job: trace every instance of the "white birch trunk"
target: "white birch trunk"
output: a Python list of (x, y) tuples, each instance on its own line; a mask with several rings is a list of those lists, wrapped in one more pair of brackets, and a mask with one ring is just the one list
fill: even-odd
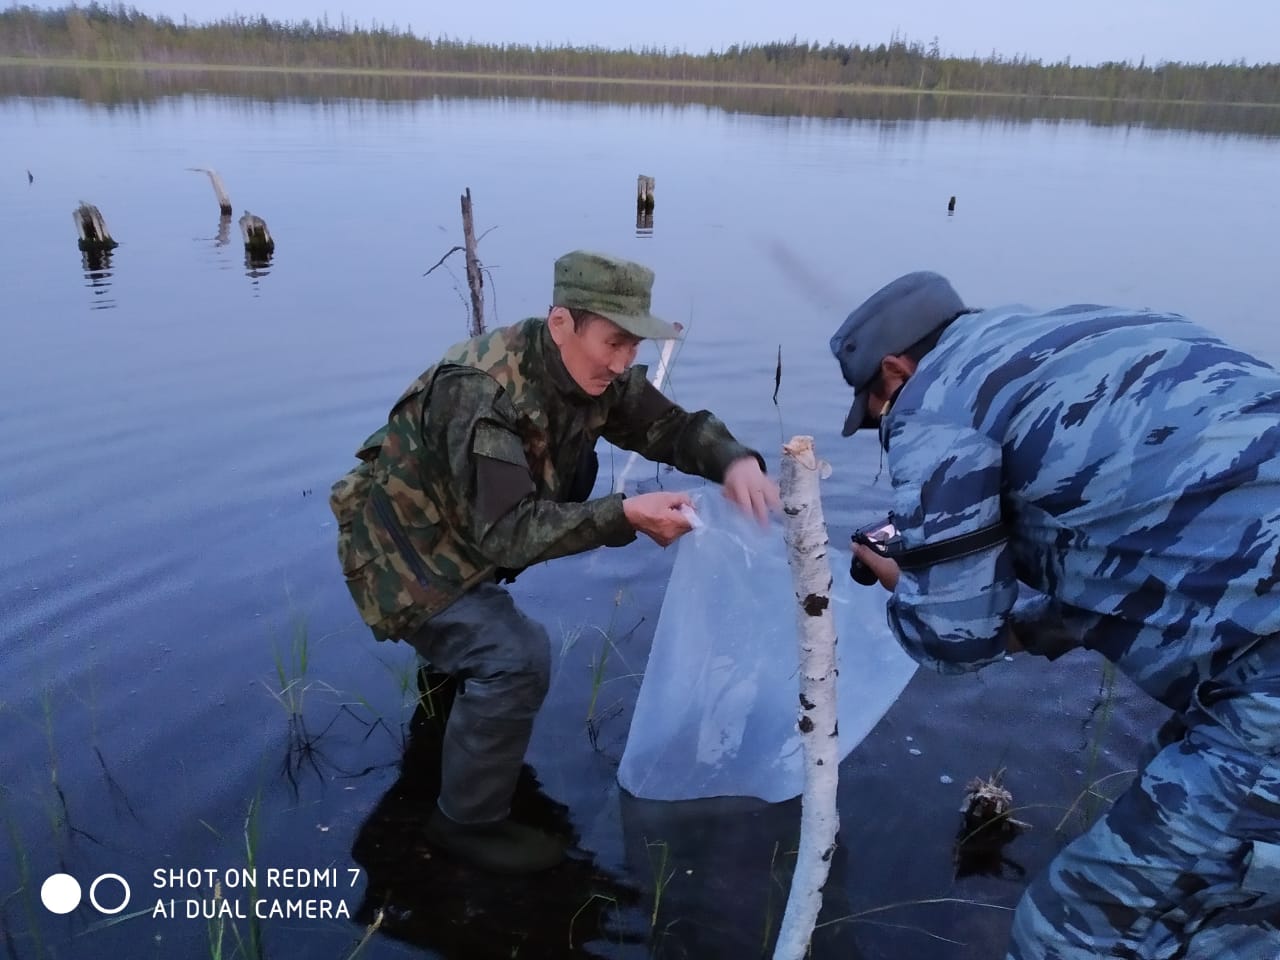
[(773, 955), (774, 960), (801, 960), (806, 956), (820, 907), (838, 827), (837, 794), (839, 752), (837, 738), (835, 631), (830, 607), (831, 571), (827, 550), (828, 542), (819, 491), (820, 468), (811, 437), (797, 436), (784, 446), (780, 483), (785, 535), (796, 594), (800, 662), (799, 722), (804, 752), (805, 773), (799, 850), (787, 904)]

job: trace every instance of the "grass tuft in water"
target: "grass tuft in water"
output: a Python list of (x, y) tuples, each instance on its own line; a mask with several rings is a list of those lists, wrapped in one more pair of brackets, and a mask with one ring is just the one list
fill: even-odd
[[(653, 903), (650, 919), (650, 928), (651, 932), (656, 929), (662, 902), (665, 892), (676, 872), (674, 868), (669, 869), (670, 852), (668, 843), (664, 841), (646, 841), (646, 847), (649, 860), (654, 879), (654, 888)], [(661, 850), (655, 863), (653, 852), (655, 849)]]

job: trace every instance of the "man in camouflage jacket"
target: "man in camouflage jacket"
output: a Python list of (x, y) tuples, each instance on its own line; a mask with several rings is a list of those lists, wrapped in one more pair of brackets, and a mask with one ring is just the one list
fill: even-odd
[(550, 683), (550, 644), (545, 628), (518, 611), (502, 582), (532, 564), (600, 547), (625, 545), (642, 532), (665, 547), (690, 529), (687, 494), (662, 492), (589, 498), (596, 473), (596, 438), (723, 484), (726, 496), (764, 521), (779, 501), (776, 486), (764, 476), (762, 457), (741, 445), (709, 411), (686, 413), (648, 383), (644, 367), (631, 366), (642, 338), (675, 338), (679, 331), (649, 313), (653, 273), (639, 264), (578, 250), (556, 261), (552, 308), (545, 320), (537, 317), (459, 344), (413, 382), (392, 408), (387, 423), (360, 447), (360, 465), (335, 485), (330, 500), (339, 523), (339, 556), (354, 601), (377, 639), (406, 639), (431, 666), (460, 682), (445, 731), (440, 799), (427, 824), (428, 838), (449, 853), (485, 869), (515, 873), (544, 869), (562, 858), (561, 842), (508, 819), (510, 801), (536, 715)]
[(1084, 305), (1039, 314), (1019, 307), (969, 312), (944, 278), (919, 272), (893, 281), (852, 313), (830, 343), (856, 396), (844, 432), (878, 425), (892, 480), (896, 539), (880, 552), (857, 544), (857, 555), (892, 592), (887, 616), (905, 650), (921, 663), (947, 673), (974, 670), (1021, 648), (1053, 659), (1078, 646), (1100, 652), (1176, 715), (1136, 780), (1099, 822), (1065, 848), (1027, 890), (1015, 914), (1009, 957), (1018, 960), (1205, 957), (1240, 960), (1280, 957), (1280, 489), (1280, 373), (1178, 316)]

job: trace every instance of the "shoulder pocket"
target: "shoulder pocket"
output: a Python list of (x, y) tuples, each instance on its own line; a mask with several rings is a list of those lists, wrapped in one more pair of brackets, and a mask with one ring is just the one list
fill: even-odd
[(475, 428), (472, 449), (474, 454), (528, 468), (528, 462), (520, 438), (512, 432), (491, 423), (481, 422)]

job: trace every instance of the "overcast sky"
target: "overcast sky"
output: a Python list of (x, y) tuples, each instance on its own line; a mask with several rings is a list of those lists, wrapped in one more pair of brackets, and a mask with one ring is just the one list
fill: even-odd
[(1248, 63), (1280, 61), (1280, 0), (947, 0), (651, 0), (628, 4), (615, 0), (355, 0), (175, 0), (125, 0), (144, 12), (202, 21), (236, 13), (286, 20), (318, 19), (325, 13), (334, 24), (343, 16), (412, 28), (417, 35), (446, 36), (485, 42), (562, 43), (613, 47), (655, 45), (701, 52), (731, 44), (791, 38), (873, 44), (888, 40), (894, 32), (925, 44), (936, 36), (944, 53), (986, 55), (994, 49), (1005, 55), (1024, 53), (1047, 61), (1070, 57), (1074, 63), (1094, 63), (1105, 60), (1212, 62), (1245, 59)]

